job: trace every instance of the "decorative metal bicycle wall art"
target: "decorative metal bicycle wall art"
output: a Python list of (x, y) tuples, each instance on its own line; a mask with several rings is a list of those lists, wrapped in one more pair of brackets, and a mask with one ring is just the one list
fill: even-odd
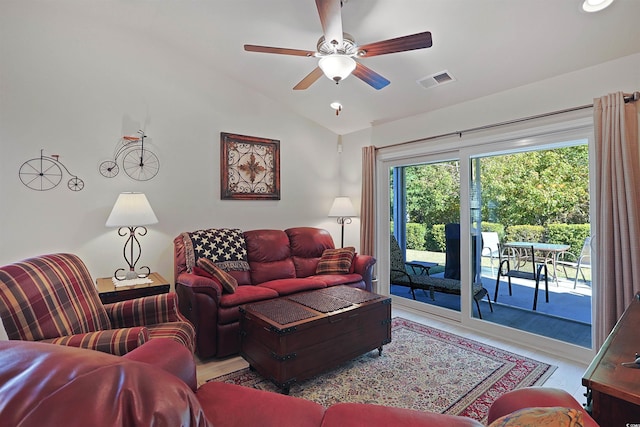
[(138, 130), (138, 136), (123, 136), (119, 141), (114, 152), (113, 160), (107, 160), (102, 162), (99, 166), (100, 173), (105, 177), (112, 178), (118, 175), (120, 168), (117, 161), (121, 158), (121, 163), (125, 173), (134, 180), (143, 181), (149, 180), (156, 176), (159, 170), (160, 164), (159, 160), (155, 153), (149, 150), (148, 143), (144, 144), (147, 137), (143, 130)]
[(59, 185), (62, 180), (64, 169), (71, 177), (67, 183), (67, 187), (73, 191), (81, 191), (84, 187), (84, 181), (77, 176), (71, 173), (65, 165), (59, 161), (59, 155), (44, 156), (44, 149), (40, 149), (40, 157), (28, 160), (22, 164), (19, 170), (19, 176), (22, 183), (29, 188), (38, 191), (45, 191), (50, 190)]

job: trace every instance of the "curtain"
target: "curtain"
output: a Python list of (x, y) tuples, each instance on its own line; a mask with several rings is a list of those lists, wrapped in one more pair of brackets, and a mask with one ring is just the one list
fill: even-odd
[(624, 93), (618, 92), (594, 100), (594, 123), (596, 166), (595, 214), (596, 218), (595, 243), (595, 259), (598, 288), (596, 289), (595, 332), (594, 348), (599, 349), (619, 318), (640, 288), (640, 153), (638, 137), (638, 124), (637, 109), (634, 102), (624, 103)]
[(362, 178), (361, 201), (361, 209), (360, 250), (362, 254), (374, 256), (375, 252), (375, 171), (376, 149), (373, 145), (362, 148)]

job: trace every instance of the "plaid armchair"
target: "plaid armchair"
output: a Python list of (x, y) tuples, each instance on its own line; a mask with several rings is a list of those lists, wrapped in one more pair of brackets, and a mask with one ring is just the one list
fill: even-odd
[(178, 311), (177, 295), (173, 293), (141, 298), (105, 305), (101, 303), (97, 290), (85, 265), (75, 254), (51, 254), (32, 258), (0, 268), (0, 316), (10, 340), (38, 341), (96, 350), (121, 356), (154, 338), (170, 338), (179, 342), (193, 352), (195, 336), (194, 328)]

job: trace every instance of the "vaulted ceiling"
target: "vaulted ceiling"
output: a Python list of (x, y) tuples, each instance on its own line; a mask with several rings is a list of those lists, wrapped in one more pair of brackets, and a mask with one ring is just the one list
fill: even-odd
[[(79, 1), (63, 0), (73, 11), (73, 19), (87, 20), (87, 25), (103, 24), (163, 46), (168, 52), (180, 50), (182, 57), (209, 62), (216, 70), (338, 134), (345, 134), (377, 124), (430, 111), (588, 67), (621, 57), (640, 52), (640, 0), (617, 0), (607, 9), (598, 13), (586, 13), (581, 10), (582, 0), (347, 0), (342, 7), (343, 30), (353, 35), (359, 45), (425, 31), (432, 32), (433, 44), (431, 48), (361, 59), (362, 63), (391, 81), (387, 87), (377, 91), (352, 75), (337, 85), (323, 76), (306, 90), (294, 91), (293, 87), (317, 65), (315, 58), (246, 52), (242, 45), (253, 44), (315, 51), (322, 29), (314, 0), (188, 0)], [(426, 89), (416, 81), (444, 71), (453, 77), (453, 81)], [(339, 116), (328, 105), (337, 100), (344, 106)]]

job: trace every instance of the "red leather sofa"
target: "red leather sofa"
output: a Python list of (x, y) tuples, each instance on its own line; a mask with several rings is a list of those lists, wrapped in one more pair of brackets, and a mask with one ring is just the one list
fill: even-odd
[[(407, 427), (430, 426), (463, 427), (483, 425), (468, 418), (373, 405), (344, 403), (325, 408), (317, 403), (293, 397), (220, 382), (207, 382), (195, 391), (182, 380), (164, 369), (161, 354), (171, 354), (174, 361), (180, 358), (178, 375), (193, 383), (195, 376), (195, 365), (191, 353), (176, 341), (158, 338), (121, 357), (89, 350), (28, 341), (0, 341), (0, 425), (30, 427), (66, 426), (126, 427), (143, 426), (290, 427), (329, 427), (360, 426), (375, 427), (402, 426)], [(505, 394), (496, 401), (491, 409), (489, 421), (515, 410), (535, 405), (569, 407), (583, 412), (586, 427), (597, 427), (574, 399), (562, 390), (531, 388)]]
[(250, 271), (228, 271), (240, 285), (233, 294), (225, 292), (222, 285), (214, 279), (195, 274), (187, 264), (187, 247), (183, 233), (174, 239), (174, 258), (175, 290), (179, 297), (179, 310), (196, 328), (196, 353), (202, 358), (230, 356), (239, 352), (239, 307), (244, 304), (315, 289), (338, 285), (347, 285), (372, 291), (372, 272), (375, 261), (374, 257), (356, 254), (352, 263), (352, 272), (345, 274), (316, 275), (316, 268), (324, 250), (334, 248), (332, 237), (326, 230), (309, 227), (299, 227), (275, 231), (270, 229), (243, 231)]

